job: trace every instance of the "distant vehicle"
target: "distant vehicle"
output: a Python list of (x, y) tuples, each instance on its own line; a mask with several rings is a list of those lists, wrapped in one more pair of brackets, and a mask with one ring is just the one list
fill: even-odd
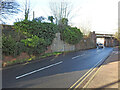
[(101, 43), (100, 42), (97, 46), (99, 47), (97, 48), (103, 48), (105, 46)]

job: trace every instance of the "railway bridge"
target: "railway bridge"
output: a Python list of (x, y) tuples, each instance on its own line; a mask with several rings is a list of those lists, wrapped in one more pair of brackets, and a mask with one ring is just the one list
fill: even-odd
[(98, 38), (102, 38), (104, 41), (103, 40), (104, 46), (109, 47), (117, 46), (118, 44), (118, 42), (114, 35), (115, 34), (103, 34), (95, 33), (96, 37), (96, 41), (97, 39)]

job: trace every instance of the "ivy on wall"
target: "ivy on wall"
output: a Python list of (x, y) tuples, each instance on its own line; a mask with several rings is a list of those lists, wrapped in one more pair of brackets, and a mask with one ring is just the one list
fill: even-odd
[(82, 31), (81, 33), (80, 29), (78, 29), (75, 27), (65, 26), (67, 27), (62, 28), (61, 33), (61, 39), (66, 42), (70, 44), (74, 44), (72, 45), (79, 43), (83, 36)]
[(38, 55), (45, 52), (45, 51), (49, 45), (51, 45), (56, 33), (59, 32), (61, 33), (61, 39), (66, 42), (70, 44), (75, 44), (79, 43), (81, 39), (83, 36), (83, 35), (80, 30), (75, 27), (71, 27), (67, 25), (62, 27), (61, 29), (60, 26), (52, 23), (45, 23), (47, 22), (41, 23), (40, 21), (34, 20), (31, 21), (27, 20), (22, 20), (24, 21), (16, 22), (14, 24), (14, 29), (15, 35), (3, 35), (3, 42), (2, 40), (3, 46), (2, 44), (3, 50), (3, 54), (7, 55), (11, 55), (16, 56), (23, 52), (25, 52), (29, 54), (30, 55), (35, 54), (33, 55)]
[(28, 51), (28, 53), (33, 54), (38, 54), (42, 53), (46, 50), (48, 46), (52, 44), (53, 39), (55, 38), (55, 34), (58, 30), (58, 29), (57, 25), (56, 25), (52, 23), (42, 23), (35, 20), (31, 21), (27, 20), (24, 20), (20, 22), (16, 22), (14, 25), (15, 30), (20, 33), (22, 33), (25, 37), (25, 38), (20, 40), (21, 43), (24, 43), (24, 46), (28, 48), (28, 50), (26, 52)]

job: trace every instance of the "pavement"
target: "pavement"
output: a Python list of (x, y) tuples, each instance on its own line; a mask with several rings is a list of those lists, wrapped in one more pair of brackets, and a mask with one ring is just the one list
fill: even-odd
[(101, 66), (94, 76), (88, 81), (88, 85), (84, 88), (112, 88), (116, 89), (114, 88), (118, 89), (119, 88), (120, 90), (119, 84), (120, 86), (120, 79), (118, 79), (118, 63), (120, 63), (120, 61), (117, 60), (120, 58), (120, 53), (116, 47), (107, 59)]
[(110, 54), (113, 49), (113, 48), (103, 48), (99, 49), (93, 49), (81, 51), (73, 52), (67, 54), (63, 56), (60, 56), (56, 58), (53, 60), (49, 59), (47, 60), (39, 61), (23, 65), (20, 65), (2, 70), (2, 83), (3, 81), (2, 87), (5, 88), (70, 88), (71, 86), (75, 87), (83, 80), (83, 76), (92, 68), (98, 63), (104, 60)]

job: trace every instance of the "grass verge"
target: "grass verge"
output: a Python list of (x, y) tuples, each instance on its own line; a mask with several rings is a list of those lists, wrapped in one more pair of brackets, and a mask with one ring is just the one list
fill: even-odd
[(63, 53), (64, 52), (54, 52), (52, 53), (46, 53), (42, 55), (38, 56), (35, 56), (31, 55), (30, 58), (20, 59), (18, 59), (10, 61), (6, 61), (2, 63), (2, 66), (5, 67), (14, 65), (19, 64), (27, 63), (31, 62), (35, 60), (39, 60), (47, 57), (53, 56), (57, 56)]

